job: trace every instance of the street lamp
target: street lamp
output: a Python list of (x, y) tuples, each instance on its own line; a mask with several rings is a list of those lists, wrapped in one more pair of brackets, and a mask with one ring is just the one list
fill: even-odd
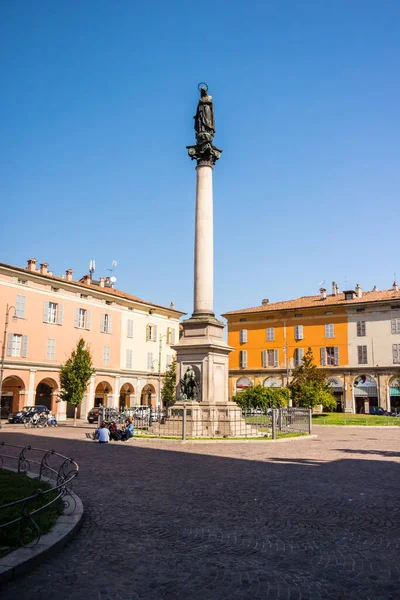
[(13, 320), (16, 320), (15, 310), (16, 312), (15, 306), (9, 306), (7, 303), (6, 310), (5, 322), (4, 331), (3, 342), (1, 356), (0, 380), (0, 430), (2, 426), (1, 421), (1, 404), (2, 392), (3, 378), (4, 370), (5, 352), (7, 333), (9, 321), (9, 315), (11, 310), (14, 309)]

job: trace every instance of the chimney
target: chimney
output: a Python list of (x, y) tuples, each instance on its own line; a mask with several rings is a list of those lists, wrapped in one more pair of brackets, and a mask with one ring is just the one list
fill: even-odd
[(87, 275), (84, 275), (81, 281), (82, 283), (86, 285), (90, 285), (91, 283), (91, 275), (89, 274), (85, 274)]
[(356, 294), (356, 295), (358, 298), (362, 298), (362, 289), (360, 285), (360, 284), (357, 283), (356, 286), (355, 290)]
[(53, 276), (53, 272), (52, 271), (48, 271), (48, 275), (51, 276)]
[(372, 291), (374, 292), (378, 292), (379, 291), (376, 285), (374, 285)]
[(268, 298), (264, 298), (263, 300), (262, 298), (262, 306), (265, 306), (269, 304), (269, 300)]
[(99, 280), (99, 286), (102, 288), (104, 288), (105, 284), (105, 279), (104, 277), (100, 277)]
[(334, 280), (332, 283), (332, 295), (335, 296), (339, 295), (339, 288), (336, 282)]
[(170, 304), (170, 309), (174, 310), (175, 308), (175, 303), (172, 301)]
[(108, 277), (110, 276), (106, 277), (105, 281), (105, 285), (106, 284), (110, 285), (110, 277)]
[(32, 258), (27, 261), (27, 270), (32, 271), (36, 271), (36, 266), (37, 260), (34, 258)]
[(395, 291), (399, 291), (399, 289), (398, 285), (396, 281), (393, 282), (392, 290)]
[(48, 263), (41, 263), (40, 266), (40, 273), (43, 275), (47, 275), (48, 273)]
[(326, 290), (325, 288), (320, 288), (320, 299), (322, 300), (326, 300), (327, 297)]
[(73, 270), (72, 269), (68, 269), (67, 268), (65, 277), (67, 281), (72, 281)]

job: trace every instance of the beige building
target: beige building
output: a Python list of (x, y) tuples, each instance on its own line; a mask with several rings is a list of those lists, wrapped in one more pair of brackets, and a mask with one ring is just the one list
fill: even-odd
[(26, 268), (0, 263), (0, 322), (5, 323), (8, 314), (6, 341), (4, 348), (4, 371), (1, 400), (3, 418), (9, 411), (28, 405), (43, 404), (54, 410), (60, 420), (73, 415), (73, 408), (58, 400), (60, 389), (58, 372), (61, 364), (68, 358), (78, 339), (82, 336), (90, 347), (96, 372), (89, 384), (80, 412), (83, 417), (92, 407), (101, 403), (116, 407), (148, 404), (155, 406), (160, 404), (160, 384), (164, 373), (174, 354), (171, 346), (179, 336), (179, 319), (184, 313), (176, 310), (173, 305), (165, 307), (115, 289), (108, 278), (93, 279), (87, 274), (79, 280), (73, 279), (73, 271), (69, 268), (61, 278), (51, 272), (47, 263), (41, 263), (39, 268), (35, 259), (30, 259)]

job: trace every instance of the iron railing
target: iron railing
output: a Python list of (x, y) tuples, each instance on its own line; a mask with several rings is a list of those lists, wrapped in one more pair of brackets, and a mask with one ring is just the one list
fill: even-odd
[(104, 420), (109, 423), (123, 424), (129, 416), (132, 420), (136, 436), (166, 437), (187, 439), (194, 438), (251, 438), (270, 437), (274, 439), (287, 435), (311, 433), (312, 423), (310, 410), (302, 408), (264, 409), (242, 409), (235, 404), (208, 406), (197, 403), (187, 403), (183, 405), (178, 405), (163, 409), (152, 409), (148, 407), (135, 407), (121, 412), (105, 407), (99, 407), (99, 424)]
[[(72, 515), (76, 508), (76, 502), (72, 490), (72, 484), (79, 471), (78, 465), (73, 459), (58, 453), (54, 450), (35, 448), (29, 445), (21, 446), (0, 442), (0, 467), (14, 471), (20, 474), (25, 473), (37, 478), (39, 486), (41, 482), (49, 484), (49, 489), (38, 489), (36, 493), (24, 498), (0, 506), (0, 530), (13, 526), (17, 526), (17, 544), (21, 546), (32, 547), (38, 543), (42, 534), (40, 527), (35, 520), (36, 515), (53, 505), (58, 507), (63, 514)], [(7, 521), (3, 516), (7, 509), (12, 509), (13, 507), (17, 508), (18, 516)], [(44, 504), (38, 507), (37, 502), (39, 498), (46, 500)]]

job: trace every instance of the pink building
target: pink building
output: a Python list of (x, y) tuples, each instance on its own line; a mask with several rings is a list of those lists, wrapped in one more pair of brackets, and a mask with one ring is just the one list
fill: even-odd
[[(160, 376), (171, 361), (173, 352), (170, 346), (179, 334), (179, 318), (183, 315), (172, 306), (168, 308), (147, 302), (113, 288), (107, 277), (94, 282), (88, 274), (78, 281), (72, 279), (73, 272), (69, 268), (63, 277), (54, 276), (48, 269), (48, 264), (43, 262), (37, 270), (36, 259), (29, 259), (27, 269), (0, 263), (0, 325), (5, 318), (7, 306), (11, 307), (6, 341), (2, 395), (2, 417), (27, 405), (43, 404), (52, 409), (61, 420), (72, 414), (74, 408), (59, 400), (59, 367), (69, 357), (79, 338), (83, 337), (90, 347), (96, 372), (91, 380), (80, 411), (83, 418), (92, 407), (101, 403), (111, 406), (150, 404), (154, 406), (160, 402)], [(151, 340), (147, 334), (151, 328)]]

